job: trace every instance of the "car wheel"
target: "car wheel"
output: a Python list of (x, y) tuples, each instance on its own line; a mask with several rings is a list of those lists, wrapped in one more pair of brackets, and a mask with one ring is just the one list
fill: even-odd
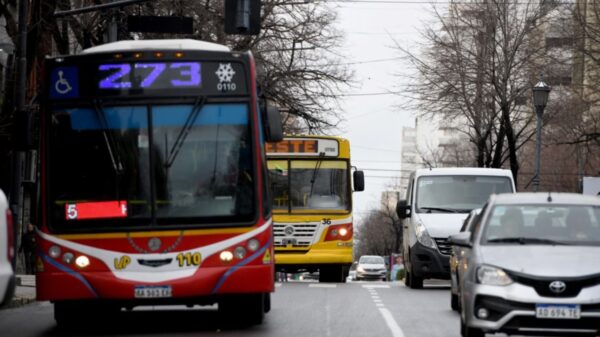
[(452, 294), (451, 292), (451, 306), (452, 310), (457, 311), (459, 311), (459, 304), (458, 295), (456, 294)]

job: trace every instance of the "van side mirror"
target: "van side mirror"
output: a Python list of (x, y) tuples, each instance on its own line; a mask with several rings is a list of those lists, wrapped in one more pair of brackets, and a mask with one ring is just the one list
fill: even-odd
[(267, 105), (264, 109), (264, 123), (265, 135), (266, 141), (271, 142), (278, 142), (283, 140), (283, 131), (280, 113), (278, 108), (271, 106)]
[(354, 171), (353, 174), (353, 187), (354, 191), (364, 191), (365, 184), (364, 177), (364, 172), (362, 171)]
[(408, 204), (407, 200), (399, 200), (396, 206), (396, 212), (399, 218), (401, 219), (405, 219), (409, 217), (411, 212), (411, 206), (409, 205)]

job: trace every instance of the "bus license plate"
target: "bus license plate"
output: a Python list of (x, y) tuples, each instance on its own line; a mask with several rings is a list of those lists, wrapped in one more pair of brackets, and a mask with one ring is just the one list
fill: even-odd
[(136, 286), (134, 294), (135, 298), (165, 298), (172, 297), (172, 290), (171, 286)]
[(549, 319), (579, 319), (581, 315), (581, 310), (579, 305), (561, 304), (536, 304), (536, 318)]

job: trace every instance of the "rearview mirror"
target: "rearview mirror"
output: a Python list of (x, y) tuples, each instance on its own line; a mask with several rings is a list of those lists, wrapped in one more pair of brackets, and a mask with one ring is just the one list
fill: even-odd
[(354, 171), (353, 174), (353, 185), (354, 191), (364, 191), (365, 182), (364, 181), (364, 172), (362, 171)]
[(275, 107), (267, 105), (265, 109), (264, 119), (265, 125), (265, 135), (266, 141), (271, 142), (278, 142), (283, 140), (283, 135), (282, 124), (279, 109)]
[(449, 242), (453, 245), (461, 247), (465, 247), (469, 248), (473, 246), (470, 240), (471, 238), (471, 232), (467, 231), (463, 232), (461, 232), (457, 234), (451, 235), (449, 238)]
[(401, 219), (405, 219), (409, 217), (410, 215), (411, 207), (412, 206), (408, 205), (407, 200), (399, 200), (396, 206), (396, 212), (399, 218)]

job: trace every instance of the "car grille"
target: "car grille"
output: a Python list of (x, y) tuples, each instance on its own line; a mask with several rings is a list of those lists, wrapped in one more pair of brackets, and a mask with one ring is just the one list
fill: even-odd
[[(318, 227), (318, 223), (303, 223), (297, 224), (275, 223), (274, 226), (274, 243), (276, 247), (287, 247), (290, 242), (291, 242), (292, 247), (308, 247), (312, 244)], [(292, 226), (293, 230), (293, 234), (289, 235), (285, 234), (285, 229)]]
[[(600, 284), (600, 274), (575, 278), (571, 277), (567, 278), (563, 277), (533, 277), (533, 276), (511, 271), (507, 271), (508, 275), (516, 282), (533, 287), (540, 296), (557, 298), (564, 297), (576, 297), (583, 288), (590, 287)], [(566, 283), (566, 289), (561, 293), (555, 293), (550, 290), (550, 283), (558, 280)]]
[(447, 238), (434, 238), (435, 241), (437, 245), (438, 249), (442, 254), (450, 256), (451, 254), (452, 247)]

